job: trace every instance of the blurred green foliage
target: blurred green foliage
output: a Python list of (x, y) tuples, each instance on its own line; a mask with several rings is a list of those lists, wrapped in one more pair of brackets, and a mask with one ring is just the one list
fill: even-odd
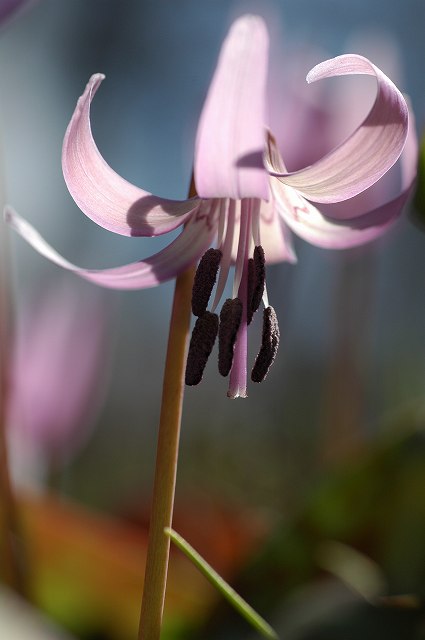
[[(353, 461), (342, 460), (337, 468), (325, 471), (293, 520), (282, 522), (274, 531), (262, 550), (245, 569), (234, 586), (260, 613), (268, 618), (286, 640), (362, 640), (379, 638), (413, 640), (425, 637), (425, 478), (425, 433), (422, 428), (404, 422), (372, 443)], [(220, 605), (204, 628), (195, 632), (193, 638), (217, 640), (248, 638), (247, 629), (224, 605)], [(291, 603), (301, 595), (304, 604), (294, 625)], [(333, 552), (334, 572), (323, 564), (324, 544), (329, 557)], [(363, 581), (365, 586), (363, 594), (354, 587)], [(332, 592), (324, 596), (332, 585)], [(292, 630), (289, 634), (289, 617)]]

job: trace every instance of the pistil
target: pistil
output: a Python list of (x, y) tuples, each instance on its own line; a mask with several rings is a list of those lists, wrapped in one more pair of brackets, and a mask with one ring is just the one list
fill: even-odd
[(227, 376), (232, 368), (235, 342), (242, 317), (243, 309), (243, 304), (239, 298), (227, 299), (224, 304), (220, 313), (219, 338), (219, 352), (218, 363), (219, 373), (223, 376)]
[(246, 388), (247, 384), (247, 312), (248, 290), (248, 261), (249, 249), (251, 241), (251, 200), (241, 200), (240, 231), (238, 249), (235, 270), (235, 276), (234, 289), (238, 284), (237, 297), (242, 301), (242, 316), (236, 339), (233, 364), (230, 374), (229, 390), (227, 394), (229, 398), (243, 397), (247, 396)]

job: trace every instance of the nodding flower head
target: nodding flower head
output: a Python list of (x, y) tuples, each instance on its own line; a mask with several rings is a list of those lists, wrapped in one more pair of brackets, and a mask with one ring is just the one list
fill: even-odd
[[(102, 286), (120, 289), (137, 289), (155, 286), (178, 275), (191, 265), (199, 263), (194, 285), (192, 307), (197, 320), (192, 335), (187, 362), (186, 381), (190, 386), (199, 383), (215, 341), (218, 335), (218, 367), (221, 374), (230, 376), (228, 395), (233, 398), (247, 395), (247, 333), (253, 314), (263, 305), (263, 330), (258, 355), (252, 367), (251, 378), (255, 383), (264, 380), (275, 357), (279, 342), (279, 331), (276, 313), (269, 303), (266, 282), (266, 264), (296, 261), (289, 230), (319, 247), (341, 249), (365, 243), (381, 235), (397, 219), (407, 198), (415, 173), (412, 157), (415, 148), (414, 127), (410, 128), (410, 144), (405, 145), (408, 134), (408, 109), (402, 94), (384, 74), (366, 58), (356, 55), (345, 55), (325, 61), (312, 69), (307, 76), (308, 83), (339, 75), (364, 74), (375, 77), (377, 88), (376, 100), (365, 120), (343, 143), (309, 166), (294, 172), (288, 172), (273, 136), (267, 129), (267, 103), (268, 32), (263, 21), (259, 16), (246, 15), (236, 20), (224, 41), (199, 121), (194, 156), (194, 179), (197, 195), (184, 201), (167, 200), (150, 194), (121, 178), (103, 159), (93, 139), (90, 123), (90, 104), (104, 76), (97, 74), (92, 77), (78, 103), (65, 135), (62, 159), (64, 177), (70, 192), (80, 209), (100, 226), (119, 234), (131, 236), (157, 236), (183, 227), (181, 234), (159, 253), (129, 265), (101, 270), (79, 268), (63, 258), (25, 221), (10, 208), (5, 211), (7, 220), (36, 250), (60, 266)], [(402, 178), (400, 193), (390, 201), (381, 200), (368, 209), (352, 207), (355, 196), (369, 189), (400, 159)], [(225, 285), (233, 268), (233, 290), (231, 298), (222, 301)], [(325, 212), (332, 205), (332, 214)]]
[[(254, 198), (245, 198), (239, 201), (224, 198), (218, 203), (222, 232), (217, 241), (217, 248), (207, 250), (201, 259), (196, 272), (192, 295), (192, 310), (197, 319), (190, 342), (186, 373), (186, 384), (195, 385), (201, 381), (205, 365), (218, 334), (218, 370), (222, 376), (230, 375), (228, 397), (246, 397), (247, 362), (247, 328), (260, 305), (264, 304), (263, 336), (260, 350), (252, 370), (251, 378), (255, 383), (264, 380), (275, 357), (279, 341), (279, 331), (274, 307), (269, 306), (265, 278), (265, 253), (259, 238), (261, 200)], [(218, 316), (216, 312), (221, 301), (232, 261), (232, 248), (237, 244), (232, 297), (225, 300)], [(208, 306), (218, 275), (218, 280), (210, 311)], [(288, 260), (293, 258), (288, 252)]]

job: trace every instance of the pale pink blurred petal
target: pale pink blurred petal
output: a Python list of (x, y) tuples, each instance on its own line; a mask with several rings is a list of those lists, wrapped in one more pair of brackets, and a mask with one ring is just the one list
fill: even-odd
[(262, 162), (262, 155), (264, 146), (265, 100), (268, 54), (268, 36), (266, 27), (261, 17), (248, 15), (235, 21), (223, 44), (215, 73), (211, 82), (199, 123), (195, 149), (195, 181), (198, 194), (202, 197), (227, 197), (235, 199), (251, 197), (268, 199), (268, 185)]
[(98, 292), (86, 295), (63, 284), (45, 289), (42, 294), (25, 305), (18, 316), (12, 352), (11, 384), (8, 411), (8, 427), (12, 438), (56, 461), (67, 459), (84, 441), (104, 395), (108, 361), (110, 356), (109, 315), (105, 301)]
[(276, 58), (270, 60), (269, 74), (268, 103), (269, 114), (268, 125), (271, 130), (289, 171), (294, 171), (312, 164), (328, 152), (346, 136), (335, 139), (334, 134), (336, 111), (333, 104), (333, 93), (331, 83), (315, 83), (309, 86), (305, 81), (306, 71), (319, 61), (327, 58), (323, 52), (312, 47), (303, 46), (295, 50), (294, 54), (289, 57), (276, 42), (271, 44), (274, 49), (278, 49)]
[(18, 13), (36, 2), (36, 0), (0, 0), (0, 26), (12, 18)]
[(83, 94), (80, 98), (65, 135), (62, 153), (62, 165), (64, 177), (70, 192), (79, 208), (91, 219), (104, 228), (122, 235), (133, 236), (154, 236), (169, 232), (184, 223), (200, 201), (196, 198), (185, 201), (169, 200), (157, 197), (130, 183), (115, 172), (102, 157), (93, 138), (90, 123), (90, 107), (91, 101), (104, 77), (102, 74), (95, 74), (90, 79)]

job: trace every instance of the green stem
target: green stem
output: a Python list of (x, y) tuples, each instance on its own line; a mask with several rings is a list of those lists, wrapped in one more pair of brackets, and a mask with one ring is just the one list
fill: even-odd
[[(184, 378), (186, 359), (186, 350), (190, 324), (191, 306), (191, 296), (195, 267), (192, 267), (176, 279), (164, 375), (161, 411), (158, 438), (156, 465), (151, 516), (139, 631), (138, 640), (158, 640), (160, 636), (167, 577), (170, 541), (164, 530), (172, 525), (180, 429), (184, 390)], [(191, 186), (190, 195), (195, 195)]]
[(269, 640), (278, 640), (278, 635), (270, 625), (230, 586), (200, 555), (185, 539), (169, 527), (165, 532), (182, 552), (183, 551), (198, 569), (223, 596), (240, 614), (247, 622)]

